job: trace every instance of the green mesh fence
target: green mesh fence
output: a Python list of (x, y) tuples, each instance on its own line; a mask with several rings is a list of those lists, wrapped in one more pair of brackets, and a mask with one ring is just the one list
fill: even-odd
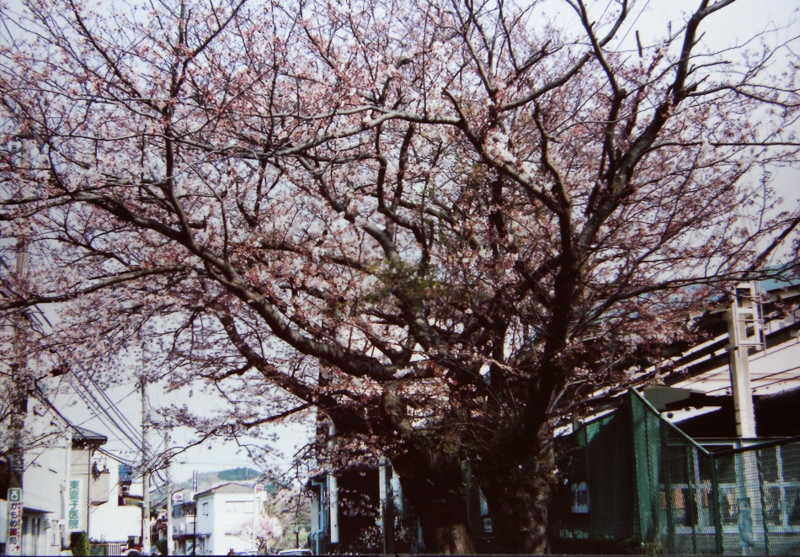
[(632, 391), (625, 404), (614, 412), (579, 428), (562, 446), (562, 464), (567, 470), (571, 492), (568, 497), (558, 497), (553, 513), (558, 536), (562, 540), (585, 541), (584, 549), (601, 547), (611, 552), (637, 552), (679, 554), (777, 555), (800, 554), (800, 439), (795, 438), (738, 448), (736, 440), (724, 440), (701, 446), (659, 415), (637, 392)]

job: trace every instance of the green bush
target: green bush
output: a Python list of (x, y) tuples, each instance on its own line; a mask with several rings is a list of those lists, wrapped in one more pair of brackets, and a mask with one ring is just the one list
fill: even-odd
[(84, 532), (71, 533), (71, 540), (70, 548), (74, 556), (91, 556), (91, 550), (88, 535)]

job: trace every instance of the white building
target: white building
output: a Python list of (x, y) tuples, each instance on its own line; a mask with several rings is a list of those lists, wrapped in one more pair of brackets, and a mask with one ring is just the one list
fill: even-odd
[[(68, 423), (47, 400), (47, 379), (37, 382), (38, 393), (28, 399), (25, 423), (25, 446), (21, 496), (22, 506), (21, 521), (10, 517), (6, 484), (0, 487), (0, 554), (15, 554), (9, 542), (15, 532), (20, 555), (57, 555), (69, 548), (72, 533), (88, 532), (92, 541), (114, 541), (126, 546), (129, 535), (141, 535), (141, 508), (134, 500), (131, 506), (125, 506), (126, 498), (120, 496), (130, 490), (119, 479), (119, 462), (97, 450), (107, 441), (106, 437)], [(0, 476), (9, 463), (3, 459)], [(141, 484), (139, 484), (139, 502), (141, 499)]]
[(197, 555), (225, 555), (232, 549), (236, 552), (257, 551), (257, 544), (254, 533), (263, 510), (265, 498), (264, 490), (258, 490), (258, 486), (248, 486), (232, 483), (227, 483), (197, 494), (194, 498), (197, 511)]
[(189, 489), (185, 489), (172, 494), (172, 511), (171, 524), (172, 530), (171, 534), (174, 542), (175, 554), (180, 555), (190, 555), (196, 538), (196, 507), (194, 499), (195, 493)]
[(22, 508), (22, 521), (17, 525), (10, 523), (8, 504), (5, 491), (0, 497), (0, 541), (4, 554), (9, 551), (6, 547), (10, 529), (18, 528), (22, 555), (51, 555), (60, 553), (63, 547), (69, 544), (67, 525), (67, 480), (70, 470), (72, 436), (65, 423), (43, 402), (32, 397), (28, 401), (28, 411), (25, 421), (25, 427), (28, 439), (33, 440), (25, 453), (25, 469), (23, 475)]
[(141, 536), (142, 522), (142, 510), (140, 505), (142, 498), (142, 482), (132, 482), (129, 474), (124, 471), (129, 470), (127, 466), (107, 454), (93, 462), (94, 476), (100, 473), (105, 475), (105, 480), (93, 496), (93, 503), (90, 509), (89, 536), (92, 541), (126, 546), (130, 536)]

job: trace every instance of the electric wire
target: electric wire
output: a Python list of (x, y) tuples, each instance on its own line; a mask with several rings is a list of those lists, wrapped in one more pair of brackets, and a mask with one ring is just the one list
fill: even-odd
[[(138, 455), (143, 455), (142, 463), (138, 465), (131, 461), (131, 466), (140, 466), (145, 470), (151, 469), (156, 465), (162, 464), (163, 455), (158, 452), (165, 443), (165, 438), (155, 447), (151, 446), (145, 451), (143, 438), (140, 433), (133, 437), (123, 428), (119, 424), (109, 412), (97, 399), (94, 394), (78, 376), (74, 373), (81, 389), (75, 389), (76, 394), (82, 399), (92, 413), (108, 428), (112, 430), (116, 429), (122, 433), (125, 438), (117, 438), (128, 449)], [(114, 413), (119, 416), (120, 412), (115, 403), (93, 382), (108, 403), (110, 408), (114, 408)], [(123, 400), (138, 390), (137, 388), (123, 398)], [(114, 427), (109, 425), (105, 420), (110, 420)], [(128, 424), (132, 426), (129, 420), (125, 419)]]
[[(113, 429), (105, 422), (103, 415), (113, 423), (117, 430), (121, 432), (129, 442), (134, 444), (134, 448), (127, 444), (124, 439), (118, 438), (126, 447), (136, 454), (143, 455), (142, 461), (140, 465), (143, 470), (151, 469), (162, 465), (163, 455), (158, 452), (164, 444), (164, 439), (155, 447), (149, 446), (145, 452), (143, 437), (137, 433), (135, 438), (128, 434), (109, 413), (107, 409), (98, 401), (90, 389), (83, 383), (79, 379), (79, 384), (84, 391), (78, 393), (96, 417), (102, 421), (109, 429)], [(114, 402), (103, 392), (104, 397), (116, 415), (120, 415), (119, 411)], [(126, 398), (139, 389), (135, 389), (123, 398)], [(99, 415), (97, 408), (100, 408), (103, 416)], [(102, 391), (94, 381), (94, 384), (98, 387), (98, 391)], [(126, 418), (125, 422), (130, 423)]]
[[(87, 372), (87, 379), (91, 382), (95, 389), (106, 402), (107, 406), (104, 407), (98, 400), (98, 405), (102, 408), (104, 412), (119, 430), (139, 448), (142, 444), (142, 439), (141, 435), (125, 416), (121, 414), (116, 403), (111, 400), (105, 392), (94, 380)], [(107, 409), (111, 409), (115, 416), (119, 417), (126, 428), (121, 427)], [(96, 401), (94, 394), (84, 383), (82, 385), (90, 396)]]
[(114, 418), (107, 411), (96, 399), (92, 394), (90, 390), (83, 386), (82, 389), (76, 389), (76, 392), (93, 415), (107, 428), (112, 431), (118, 431), (123, 435), (118, 439), (126, 448), (141, 455), (143, 449), (136, 439), (132, 438), (125, 430), (121, 428)]
[(108, 457), (119, 461), (128, 466), (132, 468), (136, 466), (135, 462), (131, 460), (121, 456), (119, 454), (115, 454), (102, 448), (103, 447), (99, 447), (95, 450)]
[(119, 417), (121, 422), (127, 427), (129, 432), (132, 432), (132, 438), (143, 441), (142, 435), (124, 414), (119, 411), (118, 403), (114, 403), (107, 394), (104, 389), (101, 388), (91, 376), (87, 372), (87, 376), (89, 380), (103, 399), (107, 402), (109, 408), (113, 411), (115, 415)]
[[(69, 419), (64, 416), (61, 412), (49, 399), (46, 395), (38, 391), (34, 391), (36, 398), (47, 405), (66, 425), (72, 429), (79, 435), (83, 436), (83, 434), (77, 425), (73, 424)], [(96, 447), (97, 451), (104, 455), (120, 461), (124, 464), (132, 465), (132, 462), (124, 458), (109, 452), (101, 447)]]
[(110, 430), (120, 430), (126, 438), (120, 440), (126, 448), (134, 450), (141, 453), (141, 447), (127, 435), (125, 431), (120, 429), (112, 417), (108, 415), (106, 411), (92, 395), (90, 390), (85, 387), (75, 373), (73, 374), (76, 378), (81, 388), (73, 390), (81, 399), (93, 415), (106, 427)]
[(647, 0), (644, 6), (637, 16), (631, 24), (625, 34), (620, 40), (620, 44), (625, 41), (625, 40), (632, 30), (641, 16), (647, 8), (651, 0)]
[[(89, 409), (103, 422), (95, 408), (100, 408), (101, 412), (105, 416), (113, 423), (114, 427), (128, 439), (133, 446), (127, 445), (121, 438), (120, 441), (124, 444), (138, 454), (144, 455), (144, 465), (149, 466), (155, 458), (149, 447), (146, 452), (144, 446), (144, 440), (142, 434), (137, 431), (135, 427), (120, 411), (117, 403), (111, 400), (102, 388), (86, 373), (87, 377), (106, 402), (107, 407), (100, 403), (94, 395), (93, 391), (83, 382), (78, 374), (73, 372), (73, 376), (75, 376), (84, 392), (97, 406)], [(119, 424), (117, 420), (109, 412), (109, 407), (128, 429)], [(139, 390), (135, 389), (120, 400), (123, 400)], [(89, 407), (89, 404), (83, 396), (82, 397)]]

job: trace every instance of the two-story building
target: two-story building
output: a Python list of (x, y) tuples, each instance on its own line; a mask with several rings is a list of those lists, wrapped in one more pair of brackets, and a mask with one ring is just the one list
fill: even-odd
[(174, 550), (176, 555), (191, 555), (196, 544), (197, 535), (196, 522), (196, 505), (194, 499), (195, 493), (187, 488), (172, 494), (171, 536), (174, 542)]
[[(25, 449), (22, 489), (14, 494), (15, 501), (7, 501), (8, 485), (0, 486), (0, 554), (43, 555), (57, 555), (69, 549), (74, 537), (86, 532), (91, 540), (118, 541), (117, 548), (125, 545), (129, 535), (139, 535), (141, 530), (141, 507), (135, 504), (126, 507), (126, 499), (120, 495), (129, 490), (130, 481), (119, 480), (119, 461), (99, 449), (108, 439), (104, 436), (72, 424), (60, 414), (47, 398), (47, 379), (37, 382), (37, 391), (28, 399), (25, 429), (29, 442)], [(20, 508), (20, 512), (11, 517), (9, 506)], [(4, 460), (0, 465), (0, 477), (9, 464)], [(7, 545), (13, 540), (15, 547)]]
[(605, 552), (647, 551), (675, 554), (800, 554), (800, 415), (796, 412), (800, 396), (800, 291), (796, 283), (764, 283), (760, 294), (754, 285), (741, 285), (727, 302), (702, 317), (708, 340), (681, 350), (633, 378), (641, 388), (624, 393), (609, 392), (594, 401), (595, 411), (582, 421), (575, 421), (571, 431), (562, 438), (564, 481), (556, 498), (551, 521), (557, 534), (553, 543), (558, 552), (587, 552), (605, 544)]
[[(16, 543), (18, 555), (48, 555), (60, 553), (63, 547), (69, 546), (68, 513), (69, 496), (68, 481), (71, 471), (71, 450), (74, 432), (69, 429), (66, 423), (41, 398), (29, 397), (25, 425), (29, 439), (33, 440), (25, 452), (25, 465), (22, 477), (23, 487), (14, 497), (15, 501), (7, 501), (8, 486), (4, 484), (0, 498), (0, 548), (3, 554), (14, 554), (15, 548), (6, 545)], [(21, 512), (9, 514), (9, 506), (19, 508)], [(39, 385), (41, 391), (46, 391), (46, 383)], [(7, 471), (9, 463), (5, 460), (2, 467)]]
[(235, 483), (227, 483), (196, 494), (190, 502), (187, 490), (173, 494), (173, 536), (177, 554), (190, 554), (196, 542), (196, 555), (225, 555), (232, 549), (236, 552), (258, 552), (257, 531), (264, 507), (265, 493), (258, 485), (249, 486)]

